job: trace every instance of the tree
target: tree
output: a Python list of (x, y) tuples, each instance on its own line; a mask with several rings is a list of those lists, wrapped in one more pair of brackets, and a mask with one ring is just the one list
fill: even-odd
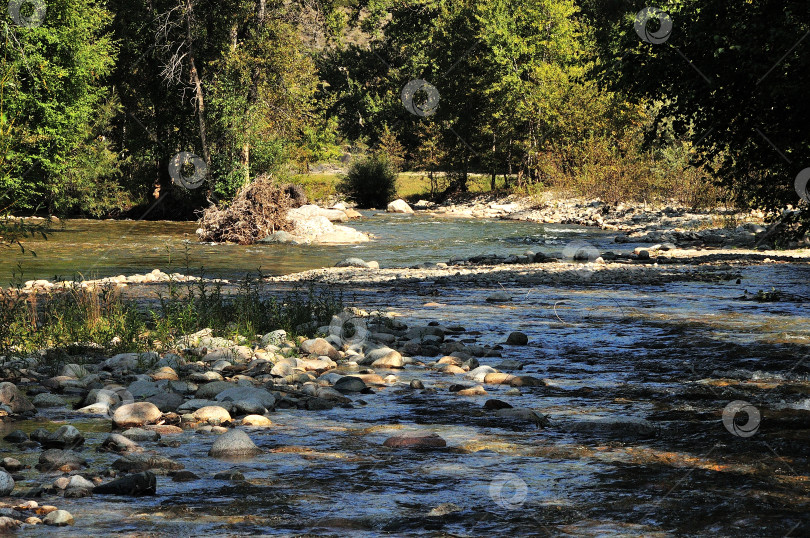
[[(806, 86), (810, 57), (807, 53), (810, 18), (806, 2), (794, 0), (727, 3), (714, 0), (674, 0), (661, 5), (674, 26), (671, 35), (664, 43), (652, 44), (641, 40), (635, 30), (636, 11), (620, 10), (608, 24), (620, 29), (615, 37), (601, 40), (605, 63), (605, 79), (640, 98), (657, 99), (663, 103), (655, 117), (658, 125), (671, 124), (676, 135), (693, 139), (701, 162), (718, 164), (714, 171), (741, 203), (774, 211), (786, 204), (796, 205), (800, 201), (793, 184), (799, 171), (810, 165), (810, 134), (806, 125), (810, 112)], [(660, 23), (654, 20), (648, 22), (650, 31), (655, 31)]]
[(30, 210), (44, 203), (50, 211), (88, 210), (95, 199), (109, 195), (96, 189), (97, 184), (115, 175), (118, 165), (113, 158), (88, 159), (88, 152), (98, 157), (115, 152), (105, 134), (108, 128), (102, 104), (112, 98), (104, 80), (115, 62), (116, 49), (107, 30), (112, 16), (98, 0), (55, 0), (47, 3), (47, 13), (40, 26), (17, 24), (4, 9), (0, 15), (0, 27), (5, 45), (0, 76), (2, 82), (0, 127), (6, 136), (0, 149), (0, 191), (20, 209)]

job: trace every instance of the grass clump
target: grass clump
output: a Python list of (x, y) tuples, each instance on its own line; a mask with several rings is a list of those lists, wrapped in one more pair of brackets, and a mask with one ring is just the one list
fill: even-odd
[(111, 285), (82, 285), (78, 282), (66, 288), (27, 292), (19, 285), (6, 289), (0, 288), (0, 355), (12, 356), (30, 355), (43, 350), (46, 361), (61, 360), (70, 355), (133, 352), (173, 349), (183, 344), (182, 336), (210, 328), (212, 336), (220, 336), (239, 341), (252, 342), (260, 335), (281, 328), (293, 335), (312, 336), (318, 327), (329, 324), (333, 316), (343, 309), (343, 295), (326, 288), (297, 287), (278, 297), (269, 293), (261, 276), (247, 275), (237, 286), (226, 289), (224, 281), (206, 279), (202, 276), (182, 282), (169, 281), (167, 293), (158, 296), (157, 304), (147, 305), (121, 296), (121, 289)]
[(70, 354), (77, 353), (87, 349), (107, 349), (118, 352), (136, 351), (143, 348), (145, 344), (143, 337), (146, 327), (144, 320), (134, 304), (122, 300), (119, 289), (111, 285), (93, 286), (84, 287), (77, 285), (72, 287), (43, 292), (23, 293), (19, 286), (0, 290), (0, 352), (32, 352), (38, 350), (62, 350)]
[(208, 282), (204, 280), (191, 281), (183, 283), (173, 281), (169, 283), (168, 294), (159, 298), (159, 308), (150, 310), (152, 333), (154, 340), (164, 348), (170, 347), (184, 335), (210, 328), (214, 336), (222, 336), (237, 340), (243, 339), (252, 340), (257, 336), (280, 328), (294, 335), (311, 333), (319, 326), (329, 323), (332, 317), (343, 309), (343, 297), (325, 288), (317, 289), (312, 285), (307, 288), (296, 287), (281, 297), (269, 295), (261, 276), (245, 275), (234, 292), (225, 291), (222, 281)]

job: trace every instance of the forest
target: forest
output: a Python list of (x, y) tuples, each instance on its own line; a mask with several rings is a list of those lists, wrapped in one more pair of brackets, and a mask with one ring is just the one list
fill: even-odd
[[(721, 204), (764, 209), (774, 214), (807, 198), (802, 171), (810, 166), (807, 98), (810, 16), (806, 1), (735, 2), (671, 0), (654, 7), (624, 0), (357, 0), (12, 0), (0, 16), (3, 47), (0, 71), (0, 206), (3, 213), (106, 217), (189, 218), (212, 203), (227, 204), (238, 190), (263, 174), (285, 182), (316, 164), (382, 153), (400, 169), (428, 173), (437, 193), (465, 191), (470, 173), (484, 174), (509, 189), (535, 190), (553, 187), (614, 202), (677, 199), (694, 207)], [(193, 186), (172, 180), (172, 166), (196, 180)]]

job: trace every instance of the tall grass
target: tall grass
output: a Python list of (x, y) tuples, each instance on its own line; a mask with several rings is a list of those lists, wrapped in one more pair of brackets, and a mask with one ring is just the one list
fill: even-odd
[(116, 351), (135, 351), (143, 346), (142, 337), (145, 330), (145, 323), (135, 306), (122, 300), (118, 289), (108, 285), (83, 288), (78, 286), (52, 291), (24, 293), (19, 286), (0, 290), (0, 353), (16, 352), (27, 353), (42, 349), (59, 349), (69, 353), (76, 353), (88, 348), (104, 348)]
[(329, 323), (333, 315), (341, 311), (343, 307), (343, 295), (324, 288), (317, 289), (312, 284), (308, 288), (296, 287), (280, 298), (268, 294), (265, 283), (260, 276), (246, 275), (239, 283), (235, 292), (225, 292), (221, 281), (210, 282), (204, 279), (180, 283), (175, 281), (169, 283), (168, 293), (159, 297), (159, 308), (150, 310), (152, 334), (155, 343), (163, 347), (169, 347), (182, 336), (210, 327), (214, 335), (237, 339), (242, 338), (250, 340), (261, 334), (280, 329), (295, 335), (310, 333), (319, 326)]
[(181, 343), (181, 336), (211, 328), (212, 335), (254, 341), (258, 335), (282, 328), (293, 335), (313, 335), (316, 328), (329, 323), (333, 315), (343, 310), (343, 295), (326, 288), (297, 287), (278, 298), (269, 294), (262, 277), (248, 275), (233, 289), (226, 289), (222, 281), (205, 279), (201, 273), (199, 279), (182, 282), (169, 281), (167, 293), (158, 297), (158, 305), (150, 307), (122, 296), (121, 290), (113, 285), (96, 285), (83, 287), (77, 282), (72, 287), (25, 293), (18, 282), (10, 288), (0, 288), (0, 356), (24, 355), (46, 350), (46, 358), (84, 353), (109, 353), (172, 349)]

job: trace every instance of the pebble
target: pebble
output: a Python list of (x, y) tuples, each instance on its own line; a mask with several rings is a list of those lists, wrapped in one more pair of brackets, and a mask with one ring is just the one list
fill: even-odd
[(160, 438), (160, 434), (158, 432), (141, 428), (129, 428), (120, 435), (133, 443), (142, 442), (152, 442), (156, 441)]
[(199, 421), (212, 423), (217, 425), (231, 420), (231, 416), (227, 410), (219, 406), (207, 406), (196, 410), (193, 414), (194, 418)]
[(50, 434), (40, 442), (47, 448), (73, 448), (83, 445), (85, 440), (82, 434), (72, 425), (66, 425), (60, 427), (54, 432)]
[(184, 482), (193, 481), (199, 479), (199, 476), (192, 472), (186, 470), (182, 470), (177, 472), (172, 475), (172, 482)]
[(486, 298), (487, 302), (497, 303), (510, 302), (512, 301), (512, 297), (509, 293), (505, 292), (497, 292), (492, 294)]
[(128, 475), (114, 480), (108, 483), (94, 487), (94, 494), (108, 494), (133, 496), (156, 495), (156, 475), (150, 471), (145, 471), (140, 473)]
[(273, 425), (269, 418), (259, 415), (248, 415), (242, 419), (242, 426), (265, 427)]
[(3, 437), (3, 440), (9, 443), (16, 444), (22, 443), (30, 440), (27, 434), (21, 430), (15, 430)]
[(70, 472), (68, 471), (77, 470), (87, 465), (86, 460), (71, 450), (50, 449), (43, 452), (40, 456), (38, 462), (37, 469), (44, 472), (57, 470)]
[(360, 378), (352, 376), (346, 376), (341, 378), (334, 384), (333, 388), (338, 391), (344, 393), (361, 392), (367, 388), (365, 382)]
[(66, 405), (66, 401), (64, 399), (57, 395), (49, 393), (42, 393), (37, 395), (32, 399), (32, 403), (35, 407), (40, 408), (44, 408), (63, 407)]
[(214, 475), (214, 479), (222, 480), (239, 481), (245, 480), (245, 477), (243, 473), (237, 470), (228, 470), (219, 472)]
[(507, 345), (524, 346), (528, 344), (528, 336), (521, 332), (513, 332), (509, 334), (506, 343)]
[(23, 469), (24, 465), (18, 460), (14, 458), (10, 457), (5, 457), (0, 464), (1, 467), (10, 472), (16, 472)]

